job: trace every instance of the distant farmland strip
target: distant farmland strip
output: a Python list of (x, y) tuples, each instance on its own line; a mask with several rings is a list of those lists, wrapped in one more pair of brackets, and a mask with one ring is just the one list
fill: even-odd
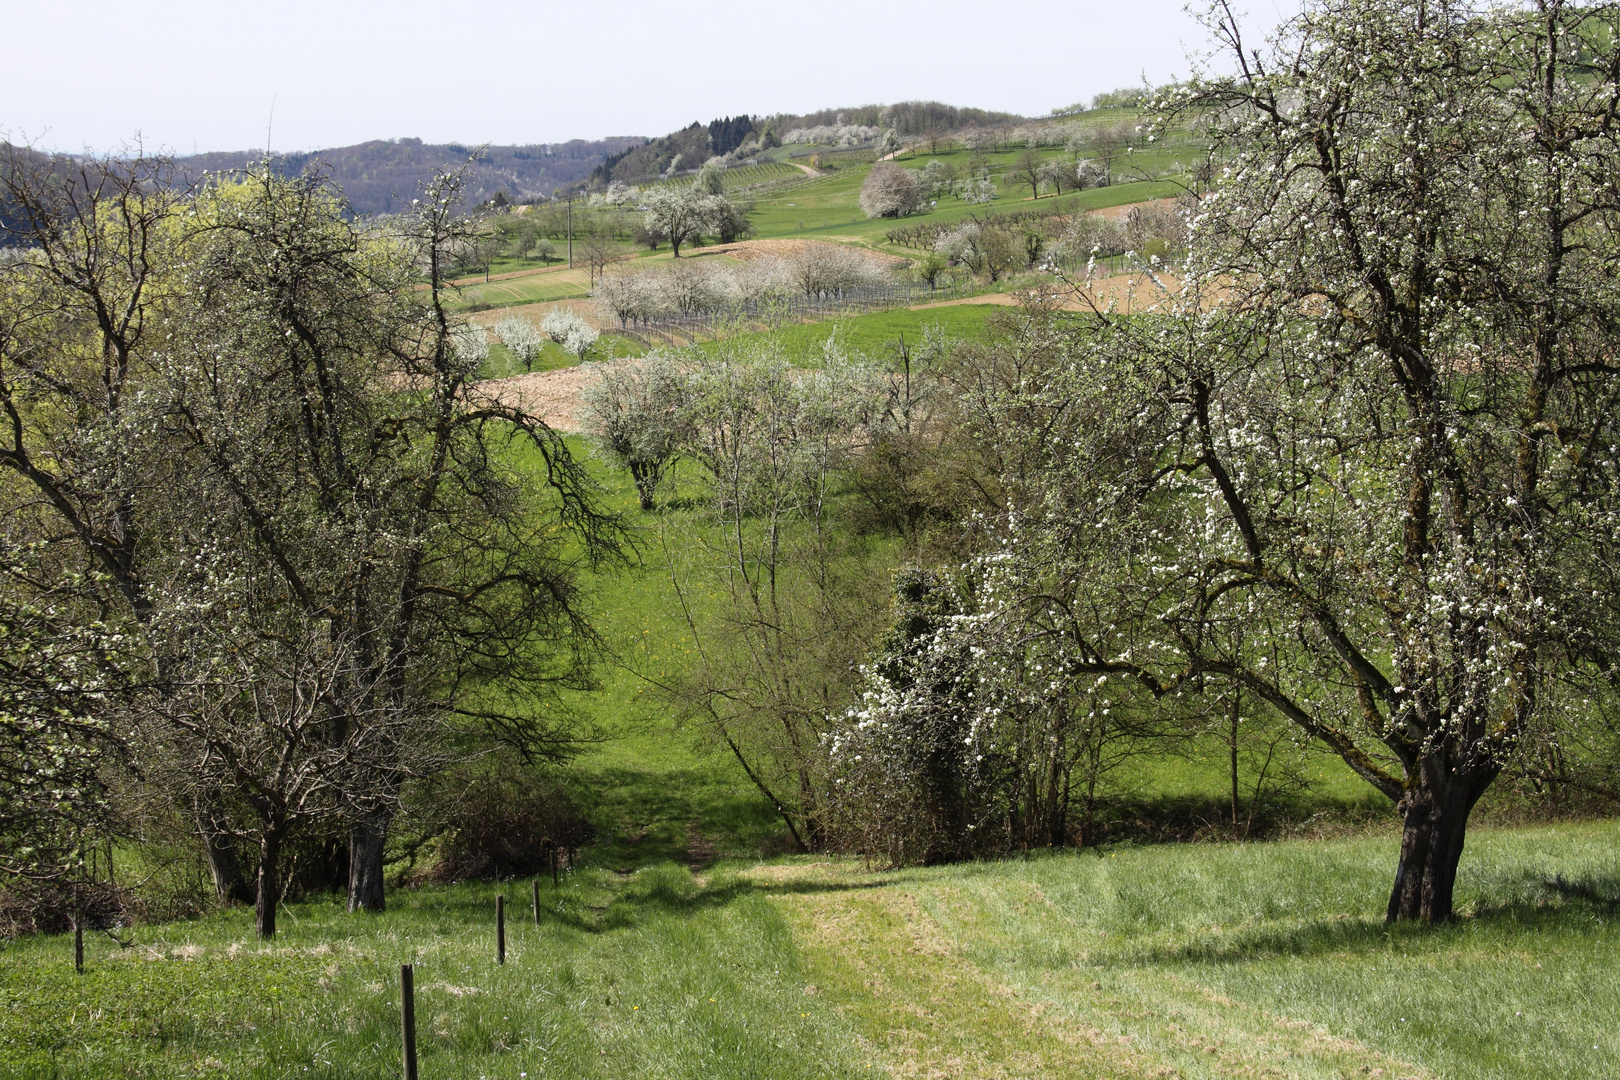
[(471, 286), (461, 290), (460, 305), (464, 310), (477, 310), (559, 300), (583, 298), (590, 292), (584, 270), (564, 274), (552, 273), (512, 278)]
[[(735, 166), (722, 171), (722, 183), (727, 191), (780, 179), (804, 177), (800, 169), (782, 162), (766, 161), (753, 165)], [(695, 174), (683, 173), (668, 179), (656, 177), (633, 181), (639, 187), (657, 187), (669, 185), (690, 185)]]

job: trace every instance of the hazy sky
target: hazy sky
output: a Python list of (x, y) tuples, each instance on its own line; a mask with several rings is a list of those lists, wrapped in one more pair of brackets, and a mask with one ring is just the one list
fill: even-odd
[[(55, 150), (114, 149), (139, 134), (148, 147), (178, 151), (262, 148), (273, 108), (272, 149), (289, 152), (408, 135), (431, 141), (530, 143), (621, 134), (658, 135), (691, 122), (742, 112), (762, 114), (921, 98), (1036, 115), (1117, 86), (1163, 81), (1186, 70), (1188, 51), (1204, 48), (1205, 32), (1183, 10), (1184, 0), (1073, 0), (1053, 4), (944, 0), (928, 3), (845, 0), (722, 2), (421, 3), (416, 0), (275, 0), (263, 4), (20, 0), (7, 4), (7, 57), (0, 69), (0, 135)], [(1278, 0), (1251, 0), (1258, 21), (1275, 22)]]

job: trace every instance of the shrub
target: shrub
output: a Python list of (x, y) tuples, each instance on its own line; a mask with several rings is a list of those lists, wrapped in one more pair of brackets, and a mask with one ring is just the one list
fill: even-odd
[(475, 370), (482, 366), (489, 356), (489, 343), (486, 331), (480, 327), (468, 323), (455, 328), (452, 332), (452, 347), (456, 357), (470, 369)]
[(1108, 186), (1110, 182), (1110, 172), (1106, 165), (1090, 160), (1081, 160), (1075, 165), (1074, 187), (1081, 190), (1091, 188)]
[(634, 242), (639, 245), (644, 245), (650, 250), (656, 251), (662, 244), (668, 240), (668, 234), (662, 228), (655, 226), (649, 226), (644, 223), (640, 223), (635, 226), (632, 234)]
[(1129, 247), (1145, 257), (1151, 254), (1163, 254), (1182, 251), (1186, 248), (1188, 236), (1186, 224), (1179, 207), (1173, 203), (1159, 202), (1137, 207), (1131, 210), (1124, 227), (1124, 235)]
[(38, 934), (58, 934), (71, 930), (76, 910), (81, 923), (87, 930), (112, 928), (131, 922), (132, 899), (126, 890), (107, 882), (81, 883), (76, 888), (59, 882), (37, 882), (17, 878), (0, 889), (0, 941)]
[(875, 261), (854, 248), (828, 243), (814, 243), (800, 246), (784, 260), (784, 269), (799, 291), (807, 296), (840, 294), (847, 289), (874, 282), (883, 276), (884, 271)]
[(967, 666), (966, 648), (945, 659), (934, 643), (963, 610), (949, 583), (932, 571), (908, 568), (895, 575), (891, 624), (866, 675), (870, 683), (862, 708), (852, 711), (830, 745), (838, 798), (833, 819), (842, 844), (871, 856), (882, 855), (893, 865), (931, 864), (997, 849), (1001, 838), (989, 827), (981, 778), (982, 750), (972, 719), (972, 688), (961, 681)]
[(548, 313), (542, 321), (541, 329), (553, 341), (582, 361), (599, 338), (599, 331), (572, 308), (558, 308)]
[(1123, 253), (1126, 249), (1126, 241), (1122, 230), (1114, 223), (1098, 215), (1090, 214), (1079, 214), (1071, 220), (1057, 248), (1058, 261), (1068, 263), (1082, 263), (1094, 257), (1108, 257)]
[(492, 329), (495, 336), (503, 345), (523, 362), (526, 369), (531, 370), (543, 347), (543, 337), (529, 320), (515, 316), (506, 316), (495, 323)]
[(436, 883), (464, 880), (498, 880), (537, 874), (549, 868), (548, 852), (552, 846), (571, 853), (593, 837), (592, 827), (559, 779), (511, 764), (479, 777), (467, 788), (449, 816), (438, 844), (437, 856), (421, 879)]

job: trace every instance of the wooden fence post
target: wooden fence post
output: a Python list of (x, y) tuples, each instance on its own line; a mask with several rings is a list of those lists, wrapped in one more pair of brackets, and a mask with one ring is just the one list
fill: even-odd
[(505, 961), (505, 896), (500, 894), (497, 898), (496, 907), (496, 920), (497, 924), (496, 933), (497, 939), (496, 956), (497, 963), (503, 965)]
[(538, 927), (540, 924), (540, 882), (538, 877), (531, 880), (532, 892), (532, 903), (534, 923)]
[(403, 1058), (403, 1072), (404, 1080), (418, 1080), (414, 1007), (413, 964), (402, 964), (400, 968), (401, 988), (401, 1003)]
[(76, 910), (73, 925), (73, 942), (74, 964), (76, 973), (82, 975), (84, 971), (84, 950), (82, 920), (81, 914)]

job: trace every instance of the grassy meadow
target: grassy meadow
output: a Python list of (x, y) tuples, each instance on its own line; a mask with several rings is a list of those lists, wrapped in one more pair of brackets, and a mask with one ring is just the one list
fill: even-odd
[[(556, 889), (546, 880), (532, 913), (528, 880), (392, 889), (384, 915), (349, 915), (337, 896), (288, 903), (273, 943), (254, 940), (252, 911), (236, 908), (87, 938), (85, 974), (75, 975), (66, 936), (0, 942), (0, 1080), (136, 1077), (385, 1078), (400, 1075), (399, 963), (415, 963), (421, 1077), (439, 1080), (650, 1077), (671, 1080), (902, 1078), (1233, 1078), (1503, 1080), (1609, 1080), (1619, 1059), (1620, 821), (1514, 825), (1488, 803), (1463, 857), (1455, 922), (1435, 927), (1382, 922), (1399, 839), (1389, 807), (1332, 756), (1287, 743), (1278, 758), (1301, 782), (1290, 806), (1298, 839), (1171, 844), (1123, 843), (942, 867), (884, 870), (857, 859), (791, 854), (784, 828), (722, 742), (676, 714), (652, 686), (690, 661), (661, 520), (640, 511), (629, 479), (591, 457), (607, 503), (636, 526), (637, 565), (584, 579), (610, 654), (598, 688), (563, 699), (603, 734), (565, 769), (598, 835)], [(727, 186), (749, 200), (758, 237), (813, 236), (882, 248), (893, 221), (867, 221), (855, 203), (870, 164), (845, 164), (816, 179), (780, 159), (726, 173)], [(956, 339), (983, 339), (994, 306), (974, 302), (786, 326), (773, 334), (795, 365), (814, 366), (830, 334), (851, 350), (883, 358), (935, 327)], [(1229, 780), (1220, 746), (1134, 759), (1109, 779), (1109, 792), (1185, 817), (1220, 811)], [(586, 297), (586, 271), (509, 260), (504, 280), (464, 279), (461, 305), (497, 309)], [(1071, 196), (1088, 210), (1175, 194), (1175, 147), (1123, 159), (1148, 177)], [(1003, 173), (1023, 151), (975, 155), (958, 149), (934, 155), (962, 169), (972, 157)], [(949, 199), (905, 223), (955, 220), (987, 208)], [(495, 896), (508, 898), (507, 961), (494, 963)], [(519, 374), (522, 363), (493, 343), (484, 376)], [(1029, 207), (1028, 192), (1003, 179), (992, 211)], [(702, 527), (676, 476), (670, 516)], [(569, 367), (576, 359), (548, 343), (535, 370)], [(599, 356), (631, 355), (639, 345), (604, 333)], [(1240, 777), (1245, 793), (1261, 781), (1246, 761)], [(895, 561), (899, 553), (876, 544), (873, 559)]]
[[(440, 1078), (605, 1077), (717, 1078), (968, 1077), (1286, 1077), (1609, 1078), (1620, 1049), (1612, 1019), (1620, 1005), (1615, 907), (1620, 893), (1620, 826), (1609, 823), (1475, 832), (1463, 861), (1459, 921), (1442, 927), (1386, 926), (1380, 921), (1395, 839), (1389, 832), (1333, 841), (1132, 847), (879, 873), (856, 861), (802, 858), (703, 860), (655, 843), (634, 863), (631, 849), (592, 859), (556, 889), (544, 881), (537, 925), (528, 908), (528, 881), (395, 891), (387, 914), (350, 916), (333, 900), (291, 904), (274, 945), (253, 941), (250, 911), (224, 911), (190, 922), (135, 928), (128, 948), (103, 938), (88, 941), (86, 974), (75, 976), (64, 937), (18, 941), (0, 954), (0, 1077), (387, 1077), (399, 1075), (398, 963), (415, 963), (421, 1076)], [(494, 963), (494, 897), (509, 898), (507, 964)]]
[(492, 269), (492, 281), (484, 282), (481, 277), (462, 278), (454, 298), (459, 307), (498, 308), (568, 299), (583, 299), (589, 296), (589, 281), (587, 272), (582, 266), (570, 269), (565, 264), (527, 271), (504, 271), (508, 276), (501, 277), (502, 271), (498, 265)]
[[(988, 169), (998, 186), (998, 196), (988, 204), (970, 204), (950, 195), (941, 198), (924, 212), (904, 219), (867, 219), (858, 204), (859, 191), (873, 165), (870, 151), (825, 151), (821, 176), (806, 175), (812, 148), (799, 146), (773, 149), (758, 162), (722, 172), (726, 192), (746, 206), (753, 237), (761, 239), (800, 237), (858, 244), (910, 258), (917, 252), (888, 243), (885, 234), (898, 225), (960, 221), (971, 215), (1031, 208), (1054, 199), (1050, 194), (1037, 201), (1012, 173), (1024, 152), (1022, 148), (988, 152), (941, 146), (936, 154), (917, 149), (904, 151), (897, 160), (910, 168), (920, 168), (934, 158), (946, 163), (960, 176), (978, 168)], [(570, 269), (564, 261), (539, 262), (530, 258), (500, 257), (491, 263), (491, 282), (476, 274), (461, 279), (457, 305), (478, 310), (586, 298), (590, 294), (588, 274), (581, 265)], [(1188, 147), (1173, 141), (1120, 156), (1115, 163), (1115, 184), (1061, 196), (1080, 210), (1096, 210), (1174, 196), (1182, 190), (1184, 168), (1190, 159)], [(620, 241), (621, 257), (634, 260), (671, 258), (667, 245), (655, 252)], [(1119, 110), (1102, 110), (1087, 118), (1112, 123), (1130, 116)], [(1049, 147), (1039, 152), (1042, 159), (1075, 160), (1076, 154)], [(575, 210), (577, 229), (583, 232), (594, 211), (580, 204)], [(690, 177), (651, 181), (643, 186), (690, 183)], [(564, 257), (565, 247), (554, 237), (557, 261)]]
[[(888, 250), (885, 234), (898, 225), (960, 221), (971, 215), (1036, 207), (1027, 188), (998, 180), (999, 196), (989, 204), (972, 204), (947, 195), (926, 212), (899, 219), (867, 219), (857, 204), (860, 190), (871, 165), (839, 169), (810, 183), (779, 193), (761, 194), (755, 198), (749, 220), (757, 237), (800, 236), (856, 242)], [(1072, 198), (1079, 209), (1094, 210), (1173, 196), (1181, 190), (1175, 178), (1127, 180), (1122, 172), (1121, 183), (1062, 196), (1065, 202)], [(919, 167), (933, 156), (963, 169), (975, 156), (991, 163), (992, 170), (1010, 167), (1020, 153), (974, 155), (964, 150), (901, 159), (909, 167)], [(1051, 196), (1043, 196), (1040, 204), (1056, 200)], [(894, 248), (895, 253), (906, 254), (906, 248)], [(1042, 156), (1058, 156), (1054, 151)]]
[[(245, 1077), (385, 1078), (399, 1075), (398, 964), (415, 963), (421, 1076), (437, 1078), (844, 1078), (848, 1077), (1123, 1078), (1608, 1078), (1617, 1053), (1620, 822), (1474, 830), (1463, 863), (1455, 924), (1387, 927), (1381, 917), (1397, 843), (1390, 818), (1337, 838), (1255, 843), (1121, 844), (944, 867), (881, 871), (857, 859), (787, 855), (781, 828), (725, 749), (677, 719), (636, 673), (667, 674), (687, 649), (654, 519), (638, 516), (643, 559), (638, 569), (592, 580), (593, 598), (615, 658), (598, 690), (573, 700), (611, 734), (569, 768), (600, 836), (558, 888), (544, 881), (536, 920), (528, 880), (393, 889), (386, 914), (349, 916), (337, 896), (288, 904), (274, 943), (255, 941), (250, 910), (235, 909), (88, 938), (85, 975), (74, 974), (68, 937), (21, 939), (0, 948), (0, 1078)], [(1214, 756), (1166, 763), (1122, 782), (1218, 789)], [(891, 312), (847, 322), (852, 341), (915, 328), (929, 312)], [(508, 962), (494, 963), (495, 896), (508, 897)], [(614, 508), (636, 516), (631, 486), (605, 469), (599, 473)], [(1324, 809), (1359, 797), (1353, 787), (1330, 783), (1313, 794)], [(961, 329), (984, 309), (950, 308)]]

